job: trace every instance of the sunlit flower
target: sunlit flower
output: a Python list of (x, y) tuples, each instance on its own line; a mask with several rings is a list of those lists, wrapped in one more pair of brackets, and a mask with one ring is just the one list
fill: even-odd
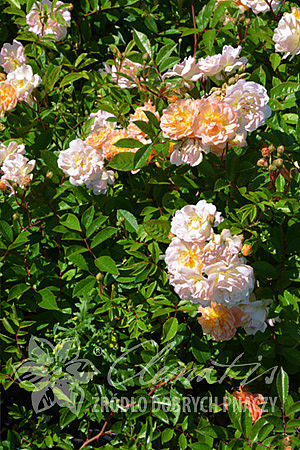
[(92, 190), (95, 195), (104, 194), (108, 191), (107, 190), (108, 185), (110, 185), (114, 183), (114, 171), (110, 170), (103, 169), (103, 170), (99, 172), (98, 176), (89, 180), (85, 183), (88, 189)]
[(201, 139), (193, 138), (189, 138), (178, 143), (174, 145), (173, 151), (170, 157), (170, 162), (177, 166), (184, 163), (191, 166), (195, 166), (200, 164), (203, 158), (203, 153), (208, 153), (208, 148), (203, 146)]
[(108, 141), (111, 136), (112, 129), (110, 128), (100, 128), (93, 132), (86, 138), (85, 142), (87, 145), (99, 150), (102, 150), (104, 153), (103, 145)]
[(87, 119), (94, 118), (94, 120), (91, 126), (90, 131), (91, 133), (95, 132), (94, 133), (98, 132), (104, 128), (108, 128), (113, 129), (116, 127), (116, 123), (111, 121), (106, 120), (113, 117), (111, 113), (110, 113), (106, 111), (100, 110), (95, 113), (91, 113)]
[(66, 174), (70, 177), (70, 183), (76, 186), (89, 183), (94, 179), (101, 177), (101, 172), (104, 165), (103, 157), (97, 150), (86, 144), (80, 139), (76, 139), (71, 141), (68, 149), (60, 152), (58, 159), (58, 167)]
[(0, 116), (3, 116), (5, 112), (12, 110), (17, 105), (18, 97), (16, 88), (8, 81), (0, 81)]
[(11, 141), (6, 147), (3, 143), (0, 143), (0, 164), (2, 164), (4, 162), (5, 158), (14, 153), (23, 154), (25, 153), (25, 147), (23, 144), (19, 144), (15, 141)]
[(249, 302), (241, 303), (239, 306), (243, 314), (241, 321), (241, 325), (245, 330), (247, 334), (252, 335), (257, 333), (257, 331), (264, 332), (266, 328), (266, 321), (268, 314), (268, 305), (273, 301), (269, 300), (259, 300), (255, 301), (255, 298), (252, 293)]
[(206, 243), (191, 242), (187, 242), (175, 236), (165, 252), (165, 261), (168, 267), (168, 271), (171, 273), (176, 273), (181, 271), (181, 269), (187, 268), (194, 269), (202, 273), (203, 265), (203, 251)]
[(250, 392), (245, 391), (242, 386), (240, 386), (238, 391), (233, 392), (233, 394), (232, 394), (242, 405), (247, 407), (251, 414), (252, 418), (252, 422), (256, 422), (259, 418), (261, 418), (264, 411), (257, 405), (264, 404), (264, 397), (260, 394), (253, 394)]
[(224, 228), (220, 234), (213, 233), (208, 243), (206, 244), (203, 259), (205, 266), (209, 266), (217, 262), (222, 262), (228, 265), (234, 263), (245, 263), (245, 259), (239, 256), (239, 252), (241, 251), (242, 243), (242, 239), (238, 236), (232, 236), (230, 230)]
[[(49, 34), (53, 34), (58, 41), (62, 39), (66, 36), (67, 32), (67, 27), (71, 25), (71, 15), (68, 6), (61, 8), (64, 4), (63, 2), (57, 1), (53, 9), (52, 2), (48, 0), (43, 0), (34, 4), (29, 12), (26, 17), (26, 22), (29, 27), (29, 31), (30, 31), (41, 37)], [(51, 12), (54, 17), (54, 19), (50, 17)]]
[(144, 143), (146, 143), (150, 140), (146, 140), (146, 133), (141, 130), (136, 124), (133, 123), (136, 121), (143, 121), (148, 123), (148, 119), (144, 111), (148, 111), (152, 113), (156, 116), (157, 119), (159, 119), (159, 114), (156, 110), (155, 105), (154, 105), (149, 101), (142, 106), (141, 107), (137, 107), (134, 113), (130, 115), (130, 119), (129, 124), (127, 128), (127, 130), (131, 135), (134, 138)]
[(203, 77), (203, 73), (199, 69), (199, 67), (195, 60), (192, 56), (188, 56), (190, 57), (185, 58), (182, 62), (175, 65), (172, 70), (168, 71), (163, 75), (163, 79), (168, 78), (174, 76), (178, 76), (182, 78), (183, 84), (185, 86), (188, 88), (191, 87), (192, 83), (198, 80)]
[(178, 140), (185, 137), (195, 137), (195, 126), (196, 126), (199, 109), (198, 105), (199, 101), (190, 99), (183, 99), (175, 102), (170, 105), (164, 110), (162, 115), (160, 124), (164, 137), (167, 138)]
[(222, 50), (222, 53), (211, 56), (207, 56), (206, 58), (200, 58), (197, 64), (200, 72), (207, 76), (214, 76), (218, 79), (223, 79), (224, 75), (230, 75), (240, 67), (246, 64), (248, 60), (246, 57), (239, 58), (240, 53), (242, 49), (240, 45), (236, 48), (229, 45), (225, 45)]
[[(112, 81), (122, 88), (128, 88), (128, 89), (136, 87), (138, 83), (138, 76), (141, 72), (143, 68), (143, 65), (132, 61), (127, 58), (123, 59), (125, 60), (120, 61), (116, 60), (116, 65), (109, 66), (108, 64), (104, 64), (106, 72), (111, 73), (112, 77)], [(128, 77), (123, 77), (122, 75), (118, 75), (118, 73), (122, 73)], [(99, 73), (103, 73), (102, 69)]]
[(218, 213), (215, 205), (208, 203), (204, 200), (200, 200), (196, 205), (188, 205), (177, 211), (176, 212), (171, 224), (171, 232), (178, 237), (188, 242), (203, 242), (210, 238), (212, 234), (212, 226), (218, 226), (223, 220), (219, 211)]
[(251, 266), (241, 263), (238, 261), (234, 261), (228, 264), (224, 262), (218, 262), (206, 267), (206, 274), (208, 278), (209, 287), (208, 298), (219, 303), (227, 304), (232, 306), (248, 301), (250, 295), (254, 288), (255, 282), (253, 270)]
[(26, 63), (26, 57), (24, 53), (24, 48), (22, 44), (16, 40), (13, 40), (13, 44), (5, 43), (2, 48), (0, 54), (0, 66), (2, 66), (6, 73), (8, 73), (14, 70), (19, 66)]
[(17, 183), (20, 187), (25, 188), (28, 183), (32, 180), (33, 176), (32, 172), (35, 166), (36, 160), (29, 160), (20, 153), (12, 153), (6, 157), (2, 166), (1, 169), (3, 173), (1, 180), (5, 180)]
[(268, 3), (264, 0), (240, 0), (241, 4), (245, 6), (252, 9), (252, 11), (256, 14), (266, 12), (270, 10), (270, 8), (269, 4), (271, 4), (272, 10), (275, 11), (278, 7), (280, 4), (280, 0), (270, 0)]
[(15, 70), (7, 75), (7, 80), (13, 85), (16, 90), (19, 99), (17, 100), (31, 102), (30, 95), (33, 89), (37, 87), (42, 81), (39, 75), (33, 74), (32, 67), (24, 64), (24, 65), (20, 66)]
[(278, 23), (278, 27), (274, 30), (273, 40), (275, 43), (275, 50), (278, 52), (284, 52), (283, 59), (290, 55), (294, 56), (300, 54), (300, 8), (292, 8), (292, 13), (285, 13)]
[(202, 328), (204, 334), (209, 334), (213, 340), (218, 341), (227, 341), (233, 338), (236, 332), (236, 328), (240, 326), (240, 321), (241, 313), (238, 307), (227, 307), (223, 305), (212, 302), (210, 306), (204, 307), (200, 306), (198, 311), (203, 315), (197, 319)]
[(197, 116), (196, 131), (196, 136), (202, 139), (202, 144), (220, 147), (225, 147), (226, 143), (234, 138), (238, 127), (238, 118), (236, 112), (231, 106), (219, 101), (214, 96), (206, 99), (202, 99), (198, 101), (199, 112)]
[(224, 102), (232, 106), (237, 111), (239, 119), (239, 123), (246, 131), (250, 132), (256, 129), (260, 126), (264, 124), (266, 119), (270, 117), (272, 112), (270, 107), (267, 104), (269, 100), (266, 89), (261, 85), (254, 82), (247, 82), (243, 79), (239, 79), (238, 82), (231, 86), (227, 87), (226, 96)]
[(186, 300), (197, 303), (203, 302), (205, 304), (210, 304), (210, 300), (207, 300), (208, 296), (209, 284), (207, 278), (203, 274), (199, 272), (198, 267), (196, 269), (187, 267), (183, 267), (179, 272), (169, 273), (169, 280), (170, 284), (174, 287), (174, 290), (180, 298)]

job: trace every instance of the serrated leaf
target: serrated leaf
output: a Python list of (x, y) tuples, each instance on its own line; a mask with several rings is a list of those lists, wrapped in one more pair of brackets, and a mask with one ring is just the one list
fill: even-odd
[(110, 273), (114, 275), (118, 275), (119, 273), (118, 269), (115, 263), (111, 257), (107, 256), (101, 256), (95, 260), (95, 264), (97, 268), (101, 271)]
[(168, 238), (170, 231), (170, 226), (169, 222), (162, 220), (157, 219), (153, 219), (145, 222), (143, 224), (144, 229), (149, 236), (158, 241), (161, 242), (169, 243), (170, 241), (169, 236)]

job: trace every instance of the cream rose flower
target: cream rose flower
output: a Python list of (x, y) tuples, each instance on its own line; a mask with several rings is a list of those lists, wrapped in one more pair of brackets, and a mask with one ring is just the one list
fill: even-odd
[(113, 129), (117, 126), (115, 122), (113, 122), (106, 120), (113, 117), (113, 115), (112, 114), (106, 111), (99, 110), (99, 111), (90, 114), (88, 118), (88, 119), (93, 118), (94, 118), (94, 120), (92, 124), (90, 129), (90, 133), (96, 133), (100, 131), (105, 128), (108, 128)]
[(187, 267), (174, 274), (169, 274), (169, 283), (173, 286), (174, 290), (180, 298), (186, 300), (190, 301), (194, 303), (204, 303), (205, 305), (210, 304), (210, 301), (206, 299), (208, 298), (209, 284), (205, 276), (201, 274), (198, 270), (191, 269)]
[(261, 300), (255, 301), (254, 295), (252, 295), (249, 302), (239, 304), (239, 308), (241, 309), (242, 313), (241, 321), (241, 325), (245, 330), (247, 334), (252, 335), (257, 333), (257, 331), (264, 332), (266, 328), (266, 320), (269, 312), (268, 306), (273, 300)]
[(216, 79), (223, 79), (224, 75), (230, 75), (240, 67), (246, 64), (248, 60), (246, 57), (239, 58), (240, 53), (242, 49), (241, 45), (235, 48), (229, 45), (225, 45), (222, 50), (222, 53), (211, 56), (207, 56), (206, 58), (200, 58), (197, 64), (200, 72), (205, 75), (210, 77), (214, 75)]
[(175, 145), (174, 146), (173, 151), (170, 157), (170, 162), (177, 166), (184, 163), (189, 165), (193, 167), (194, 166), (199, 165), (202, 161), (203, 157), (203, 153), (208, 153), (209, 151), (208, 147), (203, 147), (201, 139), (193, 138), (189, 138)]
[(7, 157), (11, 154), (16, 153), (20, 154), (24, 154), (25, 152), (25, 147), (23, 144), (19, 144), (15, 141), (11, 141), (6, 147), (3, 143), (0, 143), (0, 164), (2, 164), (6, 158)]
[(29, 160), (20, 153), (12, 153), (6, 157), (2, 166), (1, 169), (3, 173), (1, 180), (17, 183), (20, 187), (25, 188), (28, 183), (32, 180), (33, 176), (32, 172), (35, 166), (36, 162), (35, 160)]
[(204, 200), (200, 200), (196, 205), (188, 205), (177, 211), (176, 212), (171, 224), (171, 233), (187, 242), (204, 242), (212, 236), (212, 226), (218, 226), (223, 220), (221, 213), (217, 211), (215, 205), (208, 203)]
[(168, 267), (168, 271), (175, 274), (183, 269), (188, 268), (196, 270), (201, 274), (203, 267), (203, 251), (205, 247), (205, 243), (191, 242), (187, 242), (179, 238), (175, 237), (170, 244), (167, 249), (165, 255), (165, 261)]
[(218, 341), (227, 341), (233, 338), (236, 332), (236, 328), (240, 326), (242, 313), (238, 307), (227, 307), (223, 305), (212, 302), (210, 306), (204, 307), (200, 306), (198, 310), (202, 315), (198, 320), (202, 328), (204, 334), (209, 334), (213, 340)]
[(97, 150), (86, 144), (80, 139), (76, 139), (71, 141), (68, 149), (60, 152), (58, 159), (58, 166), (64, 173), (70, 177), (70, 183), (76, 186), (88, 183), (99, 175), (100, 177), (104, 165), (103, 156)]
[(0, 81), (0, 117), (2, 117), (5, 113), (6, 112), (12, 110), (17, 105), (18, 99), (17, 91), (14, 85), (10, 83), (11, 82), (4, 80), (6, 81)]
[(224, 102), (232, 106), (237, 111), (240, 125), (243, 128), (248, 132), (253, 131), (265, 123), (265, 120), (270, 117), (272, 112), (270, 107), (267, 104), (269, 100), (266, 89), (261, 85), (254, 82), (247, 82), (241, 78), (238, 82), (231, 86), (227, 87), (226, 94)]
[(186, 58), (181, 62), (175, 65), (172, 70), (168, 71), (163, 75), (163, 79), (165, 79), (174, 76), (178, 76), (182, 78), (183, 84), (185, 87), (189, 88), (194, 84), (192, 83), (197, 81), (205, 75), (199, 70), (199, 67), (194, 57), (190, 56)]
[[(58, 41), (62, 39), (66, 36), (67, 32), (67, 27), (71, 26), (71, 15), (68, 6), (61, 8), (64, 4), (63, 2), (57, 1), (53, 9), (52, 2), (48, 0), (42, 0), (42, 1), (34, 3), (31, 9), (26, 17), (26, 22), (29, 27), (29, 31), (30, 31), (41, 37), (49, 34), (53, 34)], [(54, 19), (50, 17), (51, 12), (54, 17)]]
[(223, 262), (219, 262), (206, 267), (206, 273), (208, 277), (209, 288), (208, 299), (213, 300), (219, 303), (233, 305), (239, 305), (242, 301), (246, 302), (254, 288), (255, 281), (254, 276), (253, 269), (251, 266), (237, 262), (233, 262), (229, 264)]
[(5, 43), (2, 48), (0, 52), (0, 66), (2, 66), (5, 72), (8, 73), (14, 70), (19, 66), (26, 63), (26, 57), (24, 53), (24, 48), (22, 44), (17, 40), (13, 40), (13, 44)]
[(104, 194), (108, 191), (107, 190), (108, 185), (110, 185), (114, 183), (114, 172), (111, 170), (102, 169), (95, 177), (89, 180), (85, 183), (88, 189), (92, 190), (95, 195)]
[(185, 137), (195, 137), (195, 127), (197, 122), (199, 110), (199, 105), (200, 100), (182, 99), (175, 102), (170, 105), (164, 110), (162, 115), (160, 124), (162, 131), (163, 137), (178, 140)]
[(39, 75), (33, 73), (31, 66), (27, 65), (22, 65), (12, 72), (7, 75), (7, 80), (13, 85), (16, 90), (18, 97), (18, 101), (25, 101), (30, 103), (31, 101), (30, 95), (33, 89), (37, 87), (42, 81)]
[(197, 137), (202, 139), (202, 145), (214, 146), (224, 148), (227, 142), (231, 140), (235, 137), (238, 126), (238, 116), (234, 109), (229, 105), (220, 101), (213, 97), (199, 100), (198, 103), (199, 112), (197, 116), (197, 121), (195, 127), (195, 133)]
[(254, 13), (257, 14), (269, 11), (270, 9), (269, 3), (270, 5), (271, 3), (272, 10), (275, 11), (281, 3), (280, 0), (270, 0), (268, 3), (264, 0), (240, 0), (241, 4), (249, 8), (251, 8)]
[(292, 13), (285, 13), (278, 23), (278, 27), (274, 30), (273, 40), (275, 43), (275, 50), (278, 52), (284, 52), (283, 58), (286, 58), (290, 55), (294, 56), (300, 54), (300, 8), (292, 8)]

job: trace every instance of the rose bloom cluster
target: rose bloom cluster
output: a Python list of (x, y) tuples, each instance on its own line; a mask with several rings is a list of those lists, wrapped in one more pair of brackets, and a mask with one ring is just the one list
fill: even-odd
[(209, 334), (215, 341), (229, 340), (235, 335), (237, 327), (243, 327), (247, 334), (254, 334), (258, 331), (264, 332), (266, 325), (265, 321), (267, 317), (269, 300), (255, 300), (253, 292), (255, 281), (252, 267), (246, 264), (245, 258), (240, 255), (242, 244), (240, 237), (231, 235), (229, 229), (223, 229), (221, 234), (215, 234), (213, 227), (218, 225), (224, 220), (213, 204), (201, 200), (195, 205), (188, 205), (177, 211), (172, 221), (171, 228), (172, 241), (165, 253), (165, 261), (168, 267), (169, 281), (180, 298), (195, 303), (199, 303), (199, 312), (203, 315), (198, 319), (205, 334)]
[[(149, 111), (159, 117), (154, 105), (148, 101), (144, 106), (138, 107), (130, 117), (129, 124), (126, 129), (116, 128), (116, 123), (108, 120), (113, 117), (109, 113), (100, 110), (96, 113), (92, 113), (90, 117), (94, 119), (91, 128), (90, 133), (85, 140), (77, 139), (71, 142), (68, 149), (60, 152), (58, 160), (58, 165), (69, 178), (72, 185), (81, 185), (85, 184), (95, 195), (106, 193), (108, 185), (113, 183), (115, 178), (113, 170), (106, 170), (105, 165), (111, 158), (119, 153), (128, 152), (136, 152), (138, 149), (130, 148), (118, 147), (117, 143), (122, 139), (135, 139), (146, 145), (151, 144), (151, 140), (147, 139), (146, 134), (133, 122), (138, 121), (148, 122), (148, 119), (144, 111)], [(151, 154), (148, 159), (151, 160), (153, 154)]]
[(53, 35), (56, 40), (58, 41), (64, 38), (67, 33), (67, 29), (71, 24), (70, 6), (66, 5), (64, 8), (64, 3), (60, 1), (54, 2), (47, 0), (42, 0), (42, 1), (34, 3), (26, 17), (26, 22), (29, 27), (29, 30), (40, 37), (47, 35)]
[(6, 43), (3, 46), (0, 52), (0, 65), (8, 75), (6, 77), (3, 73), (0, 82), (0, 116), (2, 116), (8, 111), (14, 109), (19, 101), (24, 101), (30, 104), (33, 102), (32, 96), (32, 92), (42, 81), (39, 75), (33, 73), (32, 67), (26, 64), (27, 60), (24, 52), (24, 48), (22, 44), (15, 39), (12, 44)]
[(13, 188), (10, 182), (16, 183), (18, 185), (22, 188), (25, 188), (31, 181), (33, 177), (32, 172), (35, 166), (36, 162), (35, 160), (30, 160), (24, 156), (25, 152), (25, 146), (15, 141), (11, 141), (7, 146), (0, 142), (0, 158), (1, 170), (0, 189), (3, 190), (9, 189), (12, 194), (14, 192)]

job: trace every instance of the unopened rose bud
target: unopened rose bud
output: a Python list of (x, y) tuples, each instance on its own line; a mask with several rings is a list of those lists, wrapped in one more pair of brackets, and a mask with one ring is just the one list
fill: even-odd
[(5, 191), (7, 189), (7, 185), (1, 180), (0, 181), (0, 189), (1, 191)]
[(251, 19), (249, 18), (248, 17), (245, 21), (245, 25), (248, 26), (252, 25), (251, 24)]
[(15, 213), (12, 215), (12, 219), (15, 221), (19, 219), (20, 215), (19, 213)]
[(279, 158), (275, 160), (274, 159), (273, 163), (276, 167), (277, 168), (281, 168), (283, 164), (283, 160), (280, 158)]
[(213, 226), (215, 221), (215, 217), (213, 215), (209, 215), (207, 218), (208, 223), (212, 226)]
[(263, 158), (259, 159), (257, 162), (257, 166), (263, 167), (267, 167), (268, 166), (268, 162)]
[(285, 150), (284, 146), (282, 145), (277, 147), (277, 152), (278, 156), (284, 155), (283, 154)]
[(272, 144), (271, 143), (268, 147), (268, 148), (271, 153), (275, 151), (276, 149), (274, 145)]
[(73, 10), (74, 6), (72, 3), (70, 3), (68, 8), (69, 8), (70, 11)]
[(261, 151), (263, 157), (267, 157), (271, 155), (271, 151), (269, 150), (268, 146), (263, 146), (260, 151)]
[(101, 272), (97, 273), (96, 278), (96, 279), (98, 282), (103, 280), (104, 276)]
[(51, 179), (53, 176), (53, 172), (51, 171), (47, 171), (46, 176), (46, 178)]
[(170, 232), (168, 235), (168, 237), (170, 240), (176, 236), (174, 234)]
[(231, 77), (228, 81), (227, 85), (228, 83), (228, 85), (232, 85), (236, 83), (236, 81), (235, 77)]
[(242, 247), (241, 252), (243, 255), (244, 256), (249, 256), (252, 252), (252, 246), (249, 244), (244, 244)]

